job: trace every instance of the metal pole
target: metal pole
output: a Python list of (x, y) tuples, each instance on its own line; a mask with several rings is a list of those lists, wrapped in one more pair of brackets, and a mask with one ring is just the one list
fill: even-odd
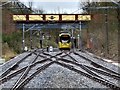
[(82, 48), (82, 25), (81, 20), (79, 24), (80, 24), (80, 28), (79, 26), (80, 30), (80, 33), (79, 38), (80, 40), (79, 45), (81, 50)]
[(72, 48), (75, 49), (75, 46), (74, 37), (73, 33), (74, 35), (74, 30), (72, 28)]
[(25, 45), (25, 38), (24, 34), (25, 30), (25, 24), (23, 22), (23, 35), (22, 39), (23, 37), (22, 42), (23, 51), (24, 51)]
[(80, 46), (80, 35), (78, 33), (78, 50)]
[(32, 50), (32, 30), (30, 30), (30, 47)]
[(40, 37), (39, 35), (40, 41), (40, 48), (42, 48), (42, 35), (40, 30), (39, 33)]
[[(108, 32), (108, 12), (107, 8), (104, 10), (106, 11), (105, 18), (106, 30), (105, 34), (107, 35), (105, 35), (106, 41), (106, 55), (109, 54), (109, 45)], [(107, 7), (107, 1), (106, 3), (106, 7)]]
[[(117, 9), (117, 11), (118, 17), (117, 15), (118, 21), (118, 52), (120, 52), (120, 45), (119, 47), (120, 43), (120, 39), (119, 41), (120, 37), (120, 4)], [(120, 53), (118, 53), (118, 55), (119, 57), (120, 56)], [(120, 60), (120, 59), (118, 56), (118, 58), (119, 59), (117, 60)], [(120, 62), (120, 61), (119, 61), (118, 62)]]

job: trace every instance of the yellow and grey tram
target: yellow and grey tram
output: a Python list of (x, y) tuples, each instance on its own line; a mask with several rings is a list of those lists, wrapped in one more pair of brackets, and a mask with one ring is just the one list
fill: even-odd
[(58, 38), (59, 42), (58, 40), (58, 46), (60, 50), (70, 50), (71, 48), (71, 34), (68, 32), (61, 32), (59, 35), (59, 40)]

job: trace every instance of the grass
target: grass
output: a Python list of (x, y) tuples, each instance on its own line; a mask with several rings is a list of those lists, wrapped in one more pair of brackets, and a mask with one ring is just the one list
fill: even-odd
[(3, 58), (7, 61), (16, 56), (18, 54), (16, 53), (15, 53), (13, 49), (11, 49), (7, 43), (4, 43), (2, 46), (3, 50), (2, 51), (2, 58)]

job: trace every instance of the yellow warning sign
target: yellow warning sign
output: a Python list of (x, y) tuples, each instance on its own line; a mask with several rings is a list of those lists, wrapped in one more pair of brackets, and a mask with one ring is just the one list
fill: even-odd
[(31, 14), (27, 15), (13, 15), (13, 21), (17, 21), (15, 22), (19, 21), (17, 22), (21, 21), (19, 22), (24, 21), (26, 22), (31, 21), (41, 21), (39, 22), (43, 21), (43, 22), (47, 21), (45, 22), (50, 21), (58, 21), (56, 22), (61, 21), (59, 22), (64, 21), (62, 22), (67, 21), (69, 22), (70, 20), (70, 22), (73, 21), (90, 21), (91, 19), (91, 15), (87, 15), (81, 14), (77, 15), (79, 14), (70, 14), (72, 15), (68, 14), (50, 14), (52, 15), (48, 14)]
[(26, 15), (13, 15), (13, 20), (16, 21), (26, 21)]
[(75, 19), (75, 15), (62, 15), (62, 20), (65, 21), (63, 20), (70, 21), (74, 21)]
[(91, 15), (78, 15), (78, 20), (83, 21), (87, 21), (91, 20)]
[(43, 15), (29, 15), (29, 21), (39, 21), (43, 20)]

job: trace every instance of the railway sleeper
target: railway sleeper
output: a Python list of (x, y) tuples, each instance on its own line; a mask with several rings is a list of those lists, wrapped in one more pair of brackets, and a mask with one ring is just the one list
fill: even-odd
[[(113, 89), (120, 90), (120, 87), (117, 86), (112, 84), (110, 82), (108, 83), (108, 82), (106, 82), (105, 80), (103, 80), (96, 77), (92, 76), (93, 75), (88, 74), (78, 70), (78, 69), (75, 69), (74, 67), (71, 68), (72, 67), (63, 63), (60, 63), (60, 62), (56, 62), (58, 64), (73, 71), (74, 71), (82, 75), (92, 79), (93, 80), (98, 82), (98, 81), (101, 82), (101, 84), (102, 84)], [(110, 86), (110, 85), (112, 85)], [(111, 87), (112, 86), (112, 87)]]
[(17, 90), (23, 88), (23, 86), (27, 84), (30, 80), (42, 71), (44, 70), (54, 63), (54, 61), (51, 62), (47, 64), (45, 64), (37, 69), (37, 71), (35, 72), (30, 76), (26, 78), (20, 83), (16, 86), (18, 87), (12, 88), (12, 90)]
[(97, 64), (99, 67), (100, 68), (107, 71), (120, 76), (120, 74), (116, 72), (105, 67), (101, 65), (96, 63), (96, 62), (93, 61), (88, 58), (86, 58), (86, 57), (75, 52), (74, 53), (75, 55), (79, 55), (78, 56), (83, 58), (84, 59), (88, 61), (90, 61), (93, 66), (97, 66)]
[(111, 73), (100, 70), (97, 69), (86, 65), (85, 66), (94, 71), (99, 73), (113, 78), (117, 80), (120, 80), (120, 76), (115, 74), (111, 74)]
[[(10, 74), (9, 74), (1, 79), (0, 80), (0, 84), (5, 83), (3, 82), (7, 82), (7, 80), (8, 80), (20, 73), (24, 71), (27, 67), (28, 66), (26, 66), (22, 68)], [(36, 64), (43, 63), (49, 60), (50, 62), (51, 60), (47, 58), (48, 59), (44, 59), (40, 61), (34, 62), (36, 63), (31, 64), (31, 67), (35, 66)]]
[(13, 70), (13, 68), (24, 60), (33, 54), (36, 50), (33, 51), (20, 60), (14, 64), (12, 66), (2, 73), (0, 77), (4, 77), (5, 76), (12, 70)]

